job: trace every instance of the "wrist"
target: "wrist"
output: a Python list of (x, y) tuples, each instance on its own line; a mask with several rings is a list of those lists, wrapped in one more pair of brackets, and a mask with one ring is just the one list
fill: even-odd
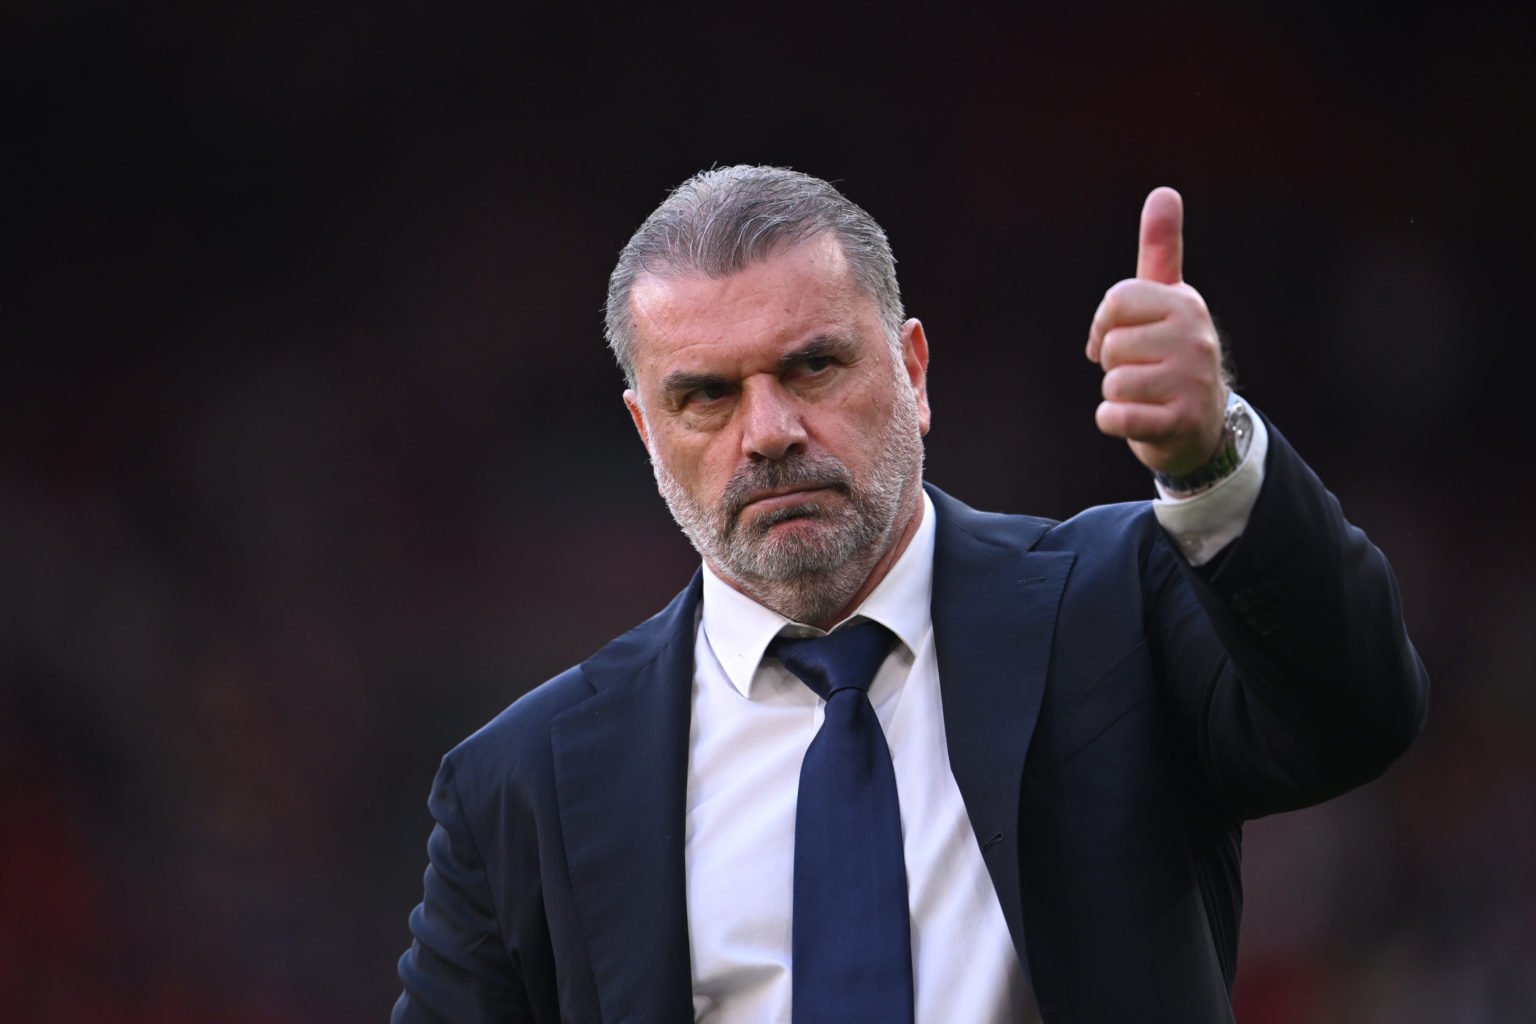
[(1234, 473), (1247, 455), (1253, 439), (1253, 423), (1251, 414), (1246, 404), (1236, 393), (1229, 390), (1220, 441), (1214, 455), (1203, 465), (1189, 472), (1175, 475), (1154, 471), (1154, 476), (1160, 487), (1172, 497), (1189, 498), (1209, 490)]

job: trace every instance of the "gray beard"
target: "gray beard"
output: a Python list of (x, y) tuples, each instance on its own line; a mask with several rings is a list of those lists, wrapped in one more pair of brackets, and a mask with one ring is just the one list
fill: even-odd
[[(856, 480), (841, 462), (830, 455), (792, 455), (778, 461), (747, 462), (735, 473), (718, 502), (708, 507), (694, 500), (658, 458), (651, 459), (658, 488), (676, 522), (702, 557), (723, 577), (762, 604), (797, 622), (826, 623), (852, 598), (907, 523), (902, 510), (921, 478), (923, 451), (915, 398), (903, 389), (885, 428), (876, 439), (879, 454), (867, 480)], [(764, 514), (744, 524), (739, 517), (749, 495), (765, 489), (826, 488), (842, 498), (808, 498), (804, 504)], [(794, 519), (810, 519), (822, 524), (816, 529), (772, 532), (775, 526)]]

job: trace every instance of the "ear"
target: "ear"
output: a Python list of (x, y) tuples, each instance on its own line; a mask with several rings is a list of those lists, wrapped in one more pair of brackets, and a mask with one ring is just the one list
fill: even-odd
[(623, 393), (623, 399), (641, 440), (649, 454), (650, 445), (646, 420), (636, 392), (632, 389), (626, 389)]
[(902, 356), (907, 377), (916, 394), (920, 431), (924, 437), (930, 430), (931, 416), (926, 387), (926, 379), (929, 355), (925, 332), (920, 321), (912, 317), (903, 324), (900, 336)]

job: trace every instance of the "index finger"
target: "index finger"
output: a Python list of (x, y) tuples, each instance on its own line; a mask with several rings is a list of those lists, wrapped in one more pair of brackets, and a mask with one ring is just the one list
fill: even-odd
[(1183, 208), (1182, 196), (1170, 187), (1160, 187), (1153, 190), (1146, 199), (1141, 218), (1136, 278), (1172, 285), (1182, 282)]

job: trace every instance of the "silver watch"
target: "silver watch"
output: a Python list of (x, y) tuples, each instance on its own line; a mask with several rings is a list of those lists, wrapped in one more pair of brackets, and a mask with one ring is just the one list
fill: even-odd
[(1229, 389), (1221, 443), (1212, 459), (1202, 466), (1186, 474), (1176, 475), (1154, 472), (1155, 478), (1165, 491), (1180, 497), (1190, 497), (1208, 490), (1237, 470), (1249, 451), (1253, 437), (1252, 415), (1245, 402)]

